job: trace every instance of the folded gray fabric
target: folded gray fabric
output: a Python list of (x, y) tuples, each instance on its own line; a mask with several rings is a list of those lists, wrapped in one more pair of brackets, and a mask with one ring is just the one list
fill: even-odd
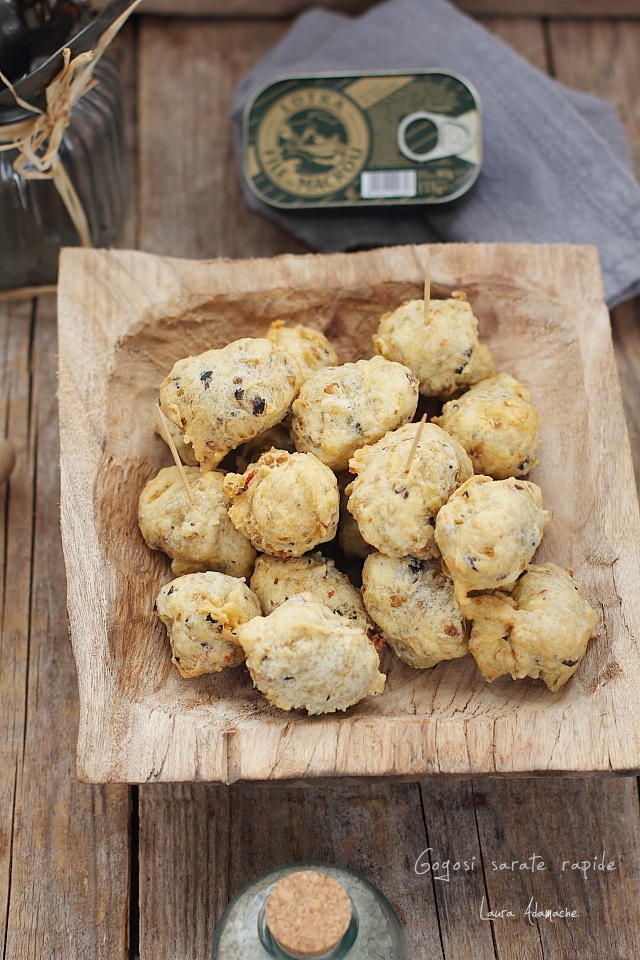
[(387, 0), (356, 19), (317, 8), (300, 16), (285, 37), (255, 65), (238, 86), (231, 114), (235, 127), (238, 162), (241, 166), (242, 110), (255, 89), (282, 75), (315, 71), (416, 69), (437, 67), (466, 76), (478, 89), (482, 103), (484, 155), (482, 171), (473, 192), (453, 209), (386, 213), (339, 213), (328, 217), (278, 211), (259, 201), (243, 182), (246, 204), (284, 227), (317, 250), (327, 252), (393, 244), (450, 241), (562, 243), (593, 244), (599, 248), (606, 300), (610, 307), (640, 292), (640, 188), (634, 179), (624, 133), (612, 106), (599, 98), (568, 89), (529, 64), (513, 50), (445, 0)]

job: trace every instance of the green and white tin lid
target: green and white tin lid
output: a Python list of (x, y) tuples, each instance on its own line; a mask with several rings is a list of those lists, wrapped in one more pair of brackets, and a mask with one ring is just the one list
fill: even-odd
[(259, 89), (246, 106), (244, 114), (244, 175), (252, 191), (265, 203), (281, 209), (355, 207), (362, 208), (384, 205), (439, 205), (456, 200), (470, 190), (479, 175), (482, 159), (481, 109), (479, 95), (469, 80), (444, 70), (433, 69), (407, 72), (310, 74), (282, 77)]

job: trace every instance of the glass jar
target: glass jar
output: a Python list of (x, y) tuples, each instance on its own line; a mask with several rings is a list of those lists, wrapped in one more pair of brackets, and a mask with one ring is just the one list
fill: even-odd
[[(103, 57), (96, 66), (94, 76), (100, 82), (80, 99), (73, 109), (71, 121), (64, 134), (60, 150), (60, 158), (76, 190), (87, 217), (93, 245), (101, 248), (114, 242), (123, 223), (128, 199), (126, 150), (119, 75), (115, 65)], [(18, 151), (0, 152), (0, 290), (56, 284), (60, 247), (79, 245), (78, 234), (51, 180), (27, 180), (15, 173), (12, 166)]]
[(352, 917), (348, 929), (338, 944), (327, 953), (317, 956), (314, 960), (407, 960), (406, 942), (401, 923), (393, 907), (380, 891), (361, 876), (343, 868), (321, 863), (302, 863), (275, 868), (253, 880), (239, 891), (226, 907), (217, 926), (212, 947), (212, 960), (296, 960), (296, 955), (283, 950), (270, 934), (265, 917), (266, 902), (274, 886), (282, 879), (300, 871), (314, 871), (338, 882), (347, 893), (352, 905)]

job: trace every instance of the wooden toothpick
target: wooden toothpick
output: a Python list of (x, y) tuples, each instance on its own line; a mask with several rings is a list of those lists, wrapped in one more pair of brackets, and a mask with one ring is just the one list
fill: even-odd
[(410, 469), (412, 461), (415, 455), (418, 445), (420, 441), (426, 420), (428, 414), (424, 413), (419, 423), (417, 432), (408, 457), (404, 472), (408, 473)]
[(156, 404), (156, 411), (162, 434), (170, 449), (176, 465), (178, 469), (189, 500), (192, 506), (195, 505), (195, 499), (174, 441), (168, 426), (166, 418), (161, 410), (160, 405)]
[(425, 323), (428, 323), (430, 304), (430, 257), (427, 253), (425, 269), (424, 294), (424, 301)]

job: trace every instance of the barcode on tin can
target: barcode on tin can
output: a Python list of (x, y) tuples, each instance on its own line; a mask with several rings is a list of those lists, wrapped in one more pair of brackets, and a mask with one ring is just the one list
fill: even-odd
[(363, 171), (361, 175), (361, 198), (366, 199), (384, 199), (416, 196), (417, 190), (417, 180), (416, 171), (412, 169), (404, 169), (401, 170)]

